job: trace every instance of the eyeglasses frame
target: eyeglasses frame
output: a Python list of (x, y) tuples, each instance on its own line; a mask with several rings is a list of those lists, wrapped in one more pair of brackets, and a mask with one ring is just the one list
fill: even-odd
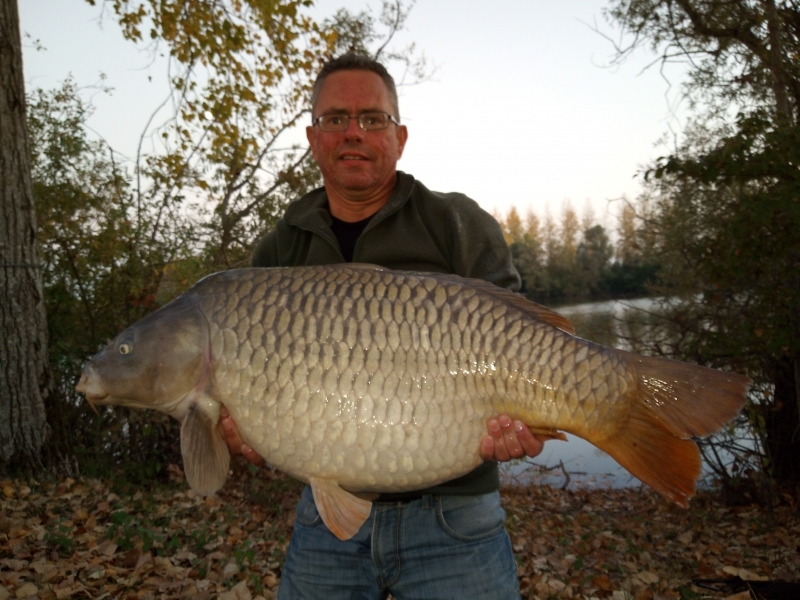
[[(356, 119), (359, 126), (362, 130), (367, 132), (374, 131), (383, 131), (389, 127), (389, 124), (393, 123), (398, 126), (400, 126), (400, 122), (392, 114), (382, 111), (366, 111), (357, 115), (341, 114), (336, 113), (321, 115), (313, 119), (312, 120), (312, 126), (320, 126), (320, 131), (324, 133), (340, 133), (347, 130), (349, 127), (351, 119)], [(386, 115), (388, 118), (388, 122), (386, 126), (378, 129), (368, 129), (362, 124), (361, 119), (364, 115), (379, 114)], [(342, 129), (333, 131), (327, 131), (323, 130), (320, 124), (320, 118), (336, 116), (347, 118), (345, 125)]]

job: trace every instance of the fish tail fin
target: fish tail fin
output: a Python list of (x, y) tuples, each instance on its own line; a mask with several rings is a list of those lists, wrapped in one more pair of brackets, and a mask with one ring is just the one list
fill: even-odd
[(638, 382), (631, 405), (628, 421), (613, 435), (594, 444), (614, 458), (637, 478), (685, 508), (688, 500), (695, 493), (695, 482), (701, 472), (701, 460), (698, 446), (689, 438), (707, 436), (719, 430), (736, 416), (744, 405), (750, 380), (745, 376), (666, 359), (625, 354), (637, 374)]

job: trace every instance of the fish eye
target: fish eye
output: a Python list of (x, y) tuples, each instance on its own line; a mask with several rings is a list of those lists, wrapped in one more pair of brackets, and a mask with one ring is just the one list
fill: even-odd
[(119, 353), (124, 355), (127, 354), (131, 353), (133, 349), (131, 345), (127, 343), (121, 343), (119, 347)]

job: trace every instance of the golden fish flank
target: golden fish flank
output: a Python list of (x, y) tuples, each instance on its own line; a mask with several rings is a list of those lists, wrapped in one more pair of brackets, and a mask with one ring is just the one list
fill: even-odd
[[(345, 539), (354, 533), (369, 513), (370, 503), (348, 492), (393, 492), (420, 489), (464, 475), (480, 463), (479, 446), (487, 418), (505, 412), (543, 434), (561, 438), (558, 430), (574, 433), (609, 453), (638, 478), (684, 506), (700, 473), (699, 451), (689, 438), (711, 434), (733, 418), (744, 403), (748, 382), (746, 377), (678, 362), (638, 356), (575, 338), (566, 318), (489, 283), (446, 275), (394, 272), (366, 265), (336, 265), (315, 267), (233, 270), (209, 276), (176, 300), (128, 329), (87, 365), (78, 388), (94, 404), (118, 404), (159, 408), (182, 420), (181, 441), (188, 482), (201, 493), (212, 493), (223, 484), (228, 466), (227, 448), (215, 429), (220, 404), (226, 406), (238, 424), (244, 440), (274, 466), (310, 483), (321, 515), (333, 532)], [(154, 378), (169, 379), (168, 395), (142, 394)], [(136, 351), (119, 354), (123, 342)]]

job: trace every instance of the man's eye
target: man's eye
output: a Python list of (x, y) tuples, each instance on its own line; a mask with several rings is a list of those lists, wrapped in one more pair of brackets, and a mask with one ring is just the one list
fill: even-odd
[(328, 124), (335, 125), (340, 125), (344, 122), (344, 117), (340, 116), (337, 116), (333, 115), (335, 116), (332, 116), (324, 117)]

